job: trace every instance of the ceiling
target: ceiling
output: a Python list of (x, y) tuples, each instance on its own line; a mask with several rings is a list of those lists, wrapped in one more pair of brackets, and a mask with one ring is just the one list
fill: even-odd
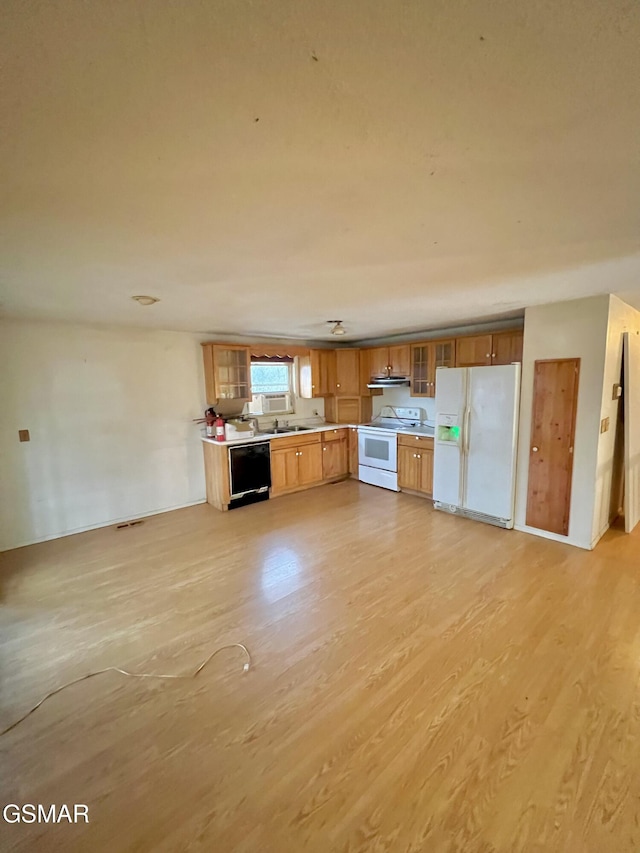
[[(640, 306), (640, 5), (630, 0), (348, 0), (4, 0), (1, 10), (4, 131), (0, 151), (2, 234), (0, 310), (4, 316), (131, 325), (219, 333), (326, 339), (330, 317), (343, 319), (350, 340), (520, 315), (527, 305), (611, 291)], [(135, 294), (152, 294), (162, 301), (147, 309), (130, 300)]]

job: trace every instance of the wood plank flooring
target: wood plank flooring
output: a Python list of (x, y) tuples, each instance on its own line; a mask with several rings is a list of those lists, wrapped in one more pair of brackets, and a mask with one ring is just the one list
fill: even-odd
[(244, 674), (241, 650), (224, 651), (192, 682), (139, 681), (108, 673), (59, 693), (0, 741), (1, 802), (88, 804), (89, 825), (8, 824), (0, 820), (1, 851), (219, 851), (233, 853), (300, 851), (479, 851), (636, 852), (640, 847), (640, 538), (610, 531), (594, 553), (434, 512), (424, 500), (349, 481), (222, 514), (204, 505), (149, 518), (137, 528), (99, 530), (6, 553), (0, 557), (2, 589), (2, 728), (51, 689), (91, 670), (113, 665), (148, 671), (187, 673), (220, 644), (243, 641), (253, 654), (253, 669)]

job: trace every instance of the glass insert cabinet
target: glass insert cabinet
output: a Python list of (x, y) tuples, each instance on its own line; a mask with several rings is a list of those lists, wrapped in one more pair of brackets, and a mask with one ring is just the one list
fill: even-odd
[(219, 400), (226, 400), (249, 401), (251, 397), (250, 366), (250, 347), (238, 345), (212, 344), (203, 344), (203, 350), (207, 403), (213, 405)]
[(455, 339), (411, 344), (411, 396), (435, 397), (436, 367), (455, 367)]

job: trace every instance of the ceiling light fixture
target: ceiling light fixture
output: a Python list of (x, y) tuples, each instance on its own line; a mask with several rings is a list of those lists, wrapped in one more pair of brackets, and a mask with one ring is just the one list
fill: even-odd
[(342, 336), (346, 334), (346, 329), (342, 325), (342, 320), (328, 320), (327, 323), (333, 325), (331, 332), (332, 335)]
[(160, 299), (152, 296), (146, 295), (137, 295), (130, 298), (135, 301), (144, 306), (149, 306), (154, 304), (160, 301)]

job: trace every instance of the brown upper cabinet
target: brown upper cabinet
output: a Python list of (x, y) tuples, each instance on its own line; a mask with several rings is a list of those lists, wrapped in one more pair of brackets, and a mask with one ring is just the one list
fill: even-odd
[(299, 356), (299, 396), (306, 399), (333, 395), (335, 391), (336, 379), (336, 350), (329, 350), (311, 349), (308, 356)]
[(340, 396), (355, 397), (361, 394), (360, 350), (353, 348), (341, 349), (335, 351), (335, 395)]
[(410, 344), (396, 346), (373, 348), (366, 350), (368, 360), (369, 372), (371, 377), (386, 377), (391, 375), (402, 376), (409, 376), (411, 367), (411, 361)]
[(411, 344), (411, 370), (410, 374), (411, 384), (410, 396), (435, 397), (436, 367), (453, 367), (455, 363), (456, 340), (442, 340)]
[(492, 364), (510, 364), (514, 362), (522, 362), (523, 346), (523, 330), (501, 333), (497, 333), (493, 335), (492, 357)]
[(203, 343), (203, 353), (205, 380), (205, 387), (207, 403), (212, 405), (221, 400), (249, 401), (251, 397), (250, 362), (250, 350), (249, 346), (208, 343)]
[(522, 352), (523, 334), (522, 330), (515, 330), (491, 334), (456, 338), (456, 358), (455, 363), (457, 367), (466, 367), (505, 364), (522, 360)]

